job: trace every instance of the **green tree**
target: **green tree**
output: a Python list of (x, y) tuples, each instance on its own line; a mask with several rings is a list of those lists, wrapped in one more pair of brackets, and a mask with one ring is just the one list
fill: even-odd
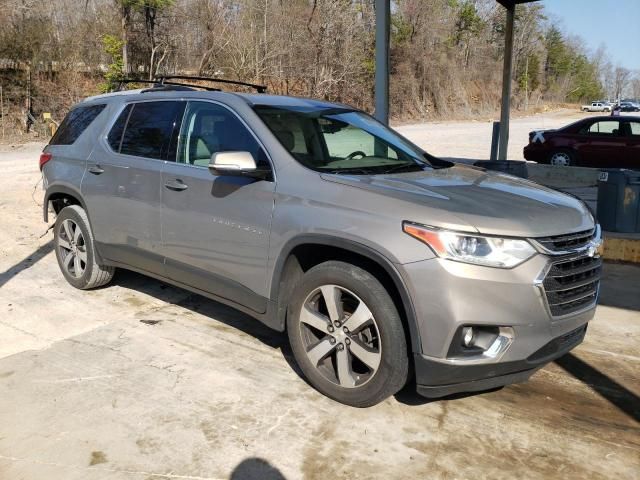
[(123, 49), (124, 41), (121, 39), (113, 35), (103, 35), (102, 40), (103, 46), (105, 53), (111, 57), (111, 63), (107, 66), (107, 71), (104, 76), (105, 82), (100, 85), (101, 91), (106, 92), (112, 91), (120, 80), (124, 77), (124, 72)]

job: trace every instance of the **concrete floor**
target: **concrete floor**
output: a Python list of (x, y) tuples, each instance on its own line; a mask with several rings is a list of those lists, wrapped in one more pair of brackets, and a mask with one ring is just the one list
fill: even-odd
[(410, 388), (372, 409), (353, 409), (336, 403), (315, 392), (300, 377), (282, 335), (227, 307), (133, 273), (120, 272), (111, 286), (88, 292), (75, 290), (63, 280), (51, 249), (51, 235), (41, 221), (41, 190), (33, 188), (38, 180), (37, 157), (42, 144), (16, 148), (0, 147), (0, 387), (0, 479), (110, 479), (354, 479), (358, 478), (501, 479), (572, 479), (640, 479), (640, 267), (606, 264), (600, 307), (581, 347), (537, 373), (528, 383), (480, 394), (429, 402), (415, 395)]

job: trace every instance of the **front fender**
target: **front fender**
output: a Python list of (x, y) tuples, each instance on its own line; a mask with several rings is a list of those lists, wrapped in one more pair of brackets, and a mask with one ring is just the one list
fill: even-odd
[(410, 341), (413, 352), (421, 352), (421, 342), (415, 310), (407, 287), (399, 269), (401, 265), (392, 261), (386, 256), (371, 247), (357, 241), (324, 234), (306, 233), (292, 238), (284, 244), (275, 262), (271, 282), (270, 295), (271, 301), (278, 302), (280, 282), (287, 259), (295, 248), (302, 245), (317, 245), (334, 247), (354, 253), (374, 262), (386, 272), (392, 280), (400, 295), (405, 314), (410, 336)]

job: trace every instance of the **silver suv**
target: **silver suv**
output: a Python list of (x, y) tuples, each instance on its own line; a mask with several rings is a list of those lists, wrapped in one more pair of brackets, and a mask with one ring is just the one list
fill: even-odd
[(597, 251), (601, 232), (589, 210), (578, 199), (511, 176), (438, 160), (360, 110), (339, 104), (282, 96), (220, 92), (168, 85), (90, 97), (72, 109), (39, 159), (45, 182), (44, 220), (55, 211), (54, 247), (63, 276), (76, 288), (89, 289), (109, 283), (116, 268), (131, 269), (237, 308), (278, 331), (286, 331), (297, 363), (309, 382), (322, 393), (344, 404), (362, 407), (377, 404), (413, 380), (420, 395), (438, 397), (460, 392), (485, 390), (528, 379), (536, 370), (581, 343), (597, 302), (601, 265)]

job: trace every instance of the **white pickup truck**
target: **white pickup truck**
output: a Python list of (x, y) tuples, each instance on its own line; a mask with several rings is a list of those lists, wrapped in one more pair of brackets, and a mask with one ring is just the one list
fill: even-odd
[(589, 105), (582, 105), (581, 110), (587, 112), (610, 112), (612, 108), (610, 104), (602, 102), (593, 102)]

